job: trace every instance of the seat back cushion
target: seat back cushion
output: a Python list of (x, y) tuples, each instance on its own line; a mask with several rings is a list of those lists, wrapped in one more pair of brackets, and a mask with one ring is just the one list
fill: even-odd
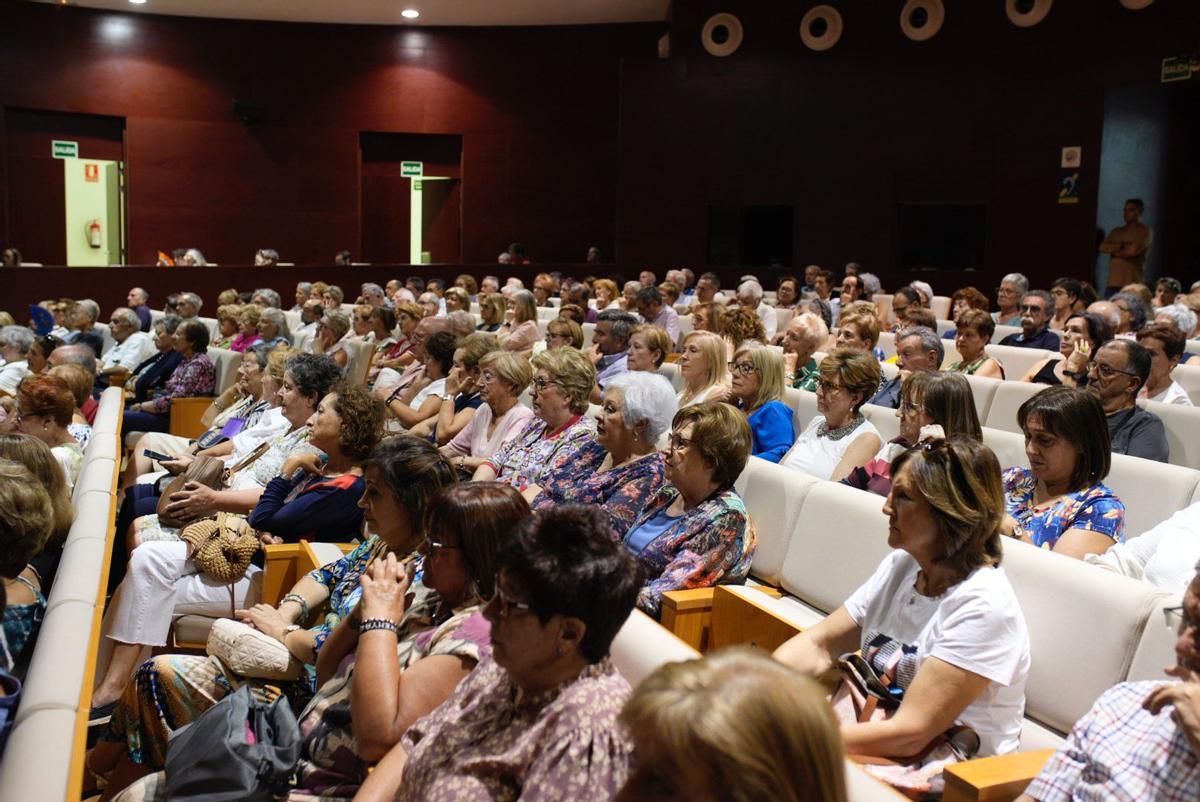
[(814, 477), (752, 456), (734, 486), (742, 496), (754, 527), (757, 545), (750, 571), (756, 579), (771, 585), (778, 585), (785, 555), (801, 516), (802, 505), (812, 487), (821, 481)]

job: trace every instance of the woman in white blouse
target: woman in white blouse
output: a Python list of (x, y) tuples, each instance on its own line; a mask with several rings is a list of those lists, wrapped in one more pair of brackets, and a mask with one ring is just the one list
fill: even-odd
[(519, 396), (524, 392), (532, 377), (532, 369), (528, 360), (517, 354), (506, 351), (490, 352), (479, 361), (478, 388), (483, 401), (468, 424), (447, 444), (440, 449), (461, 474), (470, 475), (506, 442), (518, 434), (533, 415), (532, 408), (519, 403)]
[(685, 385), (677, 399), (679, 408), (701, 403), (728, 400), (730, 380), (727, 362), (727, 349), (724, 339), (716, 333), (705, 331), (694, 331), (685, 336), (677, 365)]

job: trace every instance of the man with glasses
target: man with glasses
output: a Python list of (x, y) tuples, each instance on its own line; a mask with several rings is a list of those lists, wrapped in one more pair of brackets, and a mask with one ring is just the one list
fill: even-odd
[(1137, 394), (1149, 376), (1152, 359), (1149, 351), (1137, 342), (1124, 339), (1114, 339), (1101, 346), (1094, 354), (1086, 375), (1087, 391), (1099, 400), (1107, 417), (1113, 453), (1130, 455), (1163, 462), (1168, 461), (1169, 451), (1163, 423), (1157, 416), (1136, 405)]
[(1000, 345), (1041, 349), (1058, 353), (1060, 342), (1059, 336), (1048, 328), (1053, 308), (1053, 300), (1050, 294), (1043, 290), (1031, 290), (1023, 295), (1018, 309), (1020, 316), (1021, 332), (1007, 336), (1001, 340)]
[(1104, 693), (1087, 714), (1076, 723), (1065, 743), (1047, 763), (1017, 802), (1059, 802), (1067, 800), (1133, 799), (1166, 802), (1194, 802), (1200, 798), (1200, 628), (1200, 572), (1192, 580), (1181, 606), (1165, 609), (1166, 624), (1179, 635), (1175, 644), (1176, 664), (1165, 672), (1176, 681), (1122, 682)]
[(941, 339), (934, 330), (926, 327), (913, 327), (901, 331), (896, 337), (897, 359), (896, 363), (900, 371), (897, 375), (882, 385), (879, 390), (867, 403), (894, 409), (899, 407), (903, 378), (912, 373), (930, 371), (938, 371), (944, 358), (944, 346)]

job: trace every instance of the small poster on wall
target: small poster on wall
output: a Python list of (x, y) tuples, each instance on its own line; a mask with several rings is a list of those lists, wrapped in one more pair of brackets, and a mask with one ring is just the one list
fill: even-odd
[(1063, 205), (1070, 204), (1077, 204), (1079, 201), (1078, 189), (1079, 175), (1078, 171), (1067, 170), (1063, 170), (1060, 179), (1058, 198), (1058, 203)]
[(1060, 167), (1076, 169), (1081, 166), (1081, 152), (1082, 150), (1080, 146), (1071, 146), (1067, 147), (1063, 147), (1061, 153), (1061, 160)]

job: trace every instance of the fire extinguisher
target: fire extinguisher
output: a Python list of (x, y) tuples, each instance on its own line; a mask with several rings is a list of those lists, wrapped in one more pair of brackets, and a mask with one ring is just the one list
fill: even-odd
[(100, 248), (102, 245), (102, 228), (100, 219), (93, 219), (86, 224), (86, 235), (89, 246), (93, 248)]

